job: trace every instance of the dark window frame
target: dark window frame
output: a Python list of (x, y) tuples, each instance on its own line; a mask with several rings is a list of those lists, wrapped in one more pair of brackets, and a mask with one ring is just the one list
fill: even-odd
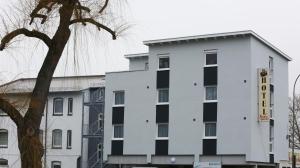
[[(205, 66), (218, 66), (218, 53), (216, 52), (206, 52), (205, 55)], [(209, 61), (208, 57), (210, 56), (212, 56), (216, 59), (212, 61), (214, 62), (212, 63), (208, 63), (208, 59)]]
[(72, 149), (72, 130), (67, 130), (67, 147), (65, 148), (69, 149)]
[[(168, 56), (160, 56), (158, 59), (158, 71), (163, 70), (169, 70), (170, 68), (170, 57)], [(161, 60), (164, 60), (162, 59), (167, 59), (168, 60), (167, 67), (164, 67), (165, 64), (161, 64)], [(164, 66), (161, 66), (162, 65)]]
[(72, 116), (73, 114), (73, 108), (74, 110), (73, 106), (74, 106), (73, 98), (68, 98), (68, 116)]
[(0, 108), (0, 117), (9, 117), (7, 113), (6, 113), (2, 110)]
[(8, 143), (0, 145), (0, 148), (8, 148), (8, 144), (9, 140), (8, 142), (9, 138), (9, 133), (7, 129), (0, 129), (0, 133), (6, 134), (6, 142)]
[[(125, 104), (125, 91), (123, 90), (118, 90), (113, 92), (114, 94), (114, 102), (113, 106), (115, 107), (120, 106), (124, 106)], [(123, 95), (123, 101), (120, 103), (116, 104), (117, 100), (116, 102), (117, 95), (118, 93), (122, 93)]]
[[(52, 161), (51, 164), (51, 168), (54, 168), (54, 166), (60, 166), (60, 168), (63, 167), (61, 165), (61, 161)], [(58, 165), (55, 165), (56, 164)]]
[(8, 160), (3, 158), (0, 158), (0, 166), (8, 166)]
[[(63, 111), (64, 107), (64, 98), (60, 97), (55, 97), (57, 98), (53, 98), (53, 116), (63, 116), (63, 113), (64, 109)], [(62, 102), (62, 112), (58, 112), (54, 111), (56, 110), (56, 102), (57, 100), (61, 100)]]
[[(56, 129), (52, 130), (52, 149), (62, 149), (62, 130), (60, 129)], [(61, 137), (60, 142), (60, 146), (54, 144), (54, 133), (55, 131), (59, 131), (60, 133), (60, 139)]]

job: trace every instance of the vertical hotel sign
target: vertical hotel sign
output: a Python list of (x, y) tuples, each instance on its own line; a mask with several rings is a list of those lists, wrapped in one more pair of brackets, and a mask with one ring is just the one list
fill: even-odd
[(269, 121), (270, 115), (270, 102), (269, 104), (270, 98), (270, 88), (269, 77), (269, 73), (268, 69), (263, 68), (259, 68), (261, 69), (258, 69), (258, 108), (259, 112), (258, 117), (258, 121)]

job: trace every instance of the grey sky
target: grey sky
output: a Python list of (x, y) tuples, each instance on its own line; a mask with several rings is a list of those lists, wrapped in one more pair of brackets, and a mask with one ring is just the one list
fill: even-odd
[[(113, 41), (107, 40), (106, 43), (89, 44), (89, 57), (83, 61), (85, 64), (79, 64), (81, 68), (66, 68), (66, 55), (62, 60), (56, 73), (57, 76), (79, 74), (83, 75), (90, 74), (103, 74), (107, 71), (127, 70), (128, 62), (123, 57), (124, 54), (143, 52), (147, 52), (147, 47), (143, 46), (142, 41), (152, 39), (171, 37), (185, 36), (243, 30), (252, 30), (273, 44), (294, 59), (289, 66), (290, 91), (296, 77), (300, 72), (299, 42), (300, 36), (300, 24), (299, 20), (300, 16), (300, 0), (184, 0), (127, 0), (129, 5), (125, 7), (124, 14), (128, 21), (132, 26), (130, 30), (122, 35), (121, 39), (117, 41)], [(35, 58), (34, 53), (29, 54), (30, 48), (25, 49), (21, 47), (20, 51), (11, 58), (10, 52), (0, 52), (0, 78), (5, 81), (22, 76), (35, 76), (42, 60), (40, 56)], [(3, 9), (9, 1), (7, 0), (0, 0), (0, 5)], [(297, 88), (300, 88), (300, 81), (299, 84)], [(20, 57), (24, 57), (21, 61)], [(300, 89), (297, 89), (299, 94)]]

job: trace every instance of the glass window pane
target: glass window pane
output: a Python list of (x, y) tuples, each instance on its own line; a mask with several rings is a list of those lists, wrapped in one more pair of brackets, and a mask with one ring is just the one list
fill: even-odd
[(71, 148), (72, 144), (72, 132), (73, 131), (69, 130), (67, 132), (67, 148)]
[(74, 99), (70, 98), (68, 100), (68, 115), (72, 115), (73, 113), (73, 100)]
[(124, 91), (119, 91), (115, 92), (115, 105), (123, 105), (124, 103)]
[(216, 136), (216, 123), (206, 123), (205, 126), (205, 136), (208, 137), (212, 137)]
[(115, 126), (114, 127), (114, 138), (123, 138), (123, 125), (117, 125)]
[(7, 147), (8, 145), (8, 131), (3, 129), (1, 130), (0, 131), (0, 147)]
[(0, 167), (3, 166), (8, 166), (8, 160), (0, 158)]
[(52, 161), (51, 167), (54, 168), (61, 168), (61, 162), (59, 161)]
[(206, 54), (206, 65), (212, 65), (217, 64), (217, 54), (216, 53), (212, 53), (210, 54)]
[(7, 115), (4, 111), (0, 109), (0, 116), (6, 116)]
[(53, 130), (52, 135), (53, 133), (53, 147), (61, 147), (62, 145), (62, 131), (60, 130)]
[(206, 100), (217, 100), (217, 87), (215, 86), (210, 86), (206, 87), (206, 97), (205, 95)]
[(63, 99), (61, 98), (55, 98), (54, 101), (54, 114), (62, 114), (63, 112)]
[(163, 57), (165, 58), (159, 58), (159, 69), (168, 68), (169, 68), (169, 58), (167, 57)]
[(162, 90), (158, 90), (158, 102), (161, 102), (159, 103), (164, 102), (169, 102), (169, 90), (167, 89), (160, 89)]
[(168, 124), (158, 124), (158, 137), (168, 137)]

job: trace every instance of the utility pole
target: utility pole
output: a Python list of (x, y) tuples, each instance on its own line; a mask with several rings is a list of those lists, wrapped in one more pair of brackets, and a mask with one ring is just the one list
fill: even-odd
[(296, 168), (296, 163), (295, 148), (295, 122), (296, 118), (295, 111), (295, 88), (298, 78), (299, 80), (300, 75), (300, 74), (299, 74), (296, 79), (294, 84), (293, 91), (293, 101), (292, 116), (293, 117), (292, 120), (292, 168)]

